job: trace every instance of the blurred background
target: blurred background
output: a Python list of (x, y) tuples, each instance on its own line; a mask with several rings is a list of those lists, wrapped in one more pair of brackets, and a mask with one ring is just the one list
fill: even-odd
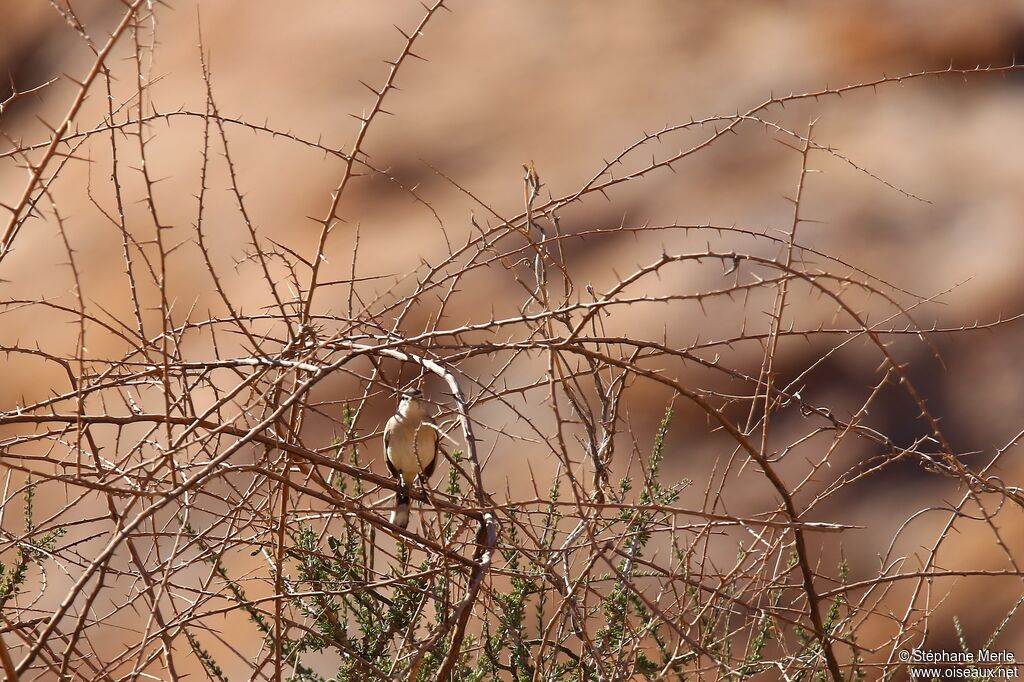
[[(328, 273), (346, 276), (358, 224), (360, 276), (403, 274), (448, 254), (438, 221), (455, 244), (472, 232), (470, 215), (494, 222), (453, 180), (505, 218), (523, 211), (522, 164), (532, 162), (552, 196), (571, 195), (644, 131), (753, 108), (769, 98), (925, 70), (1009, 64), (1024, 48), (1024, 6), (1015, 2), (908, 1), (684, 3), (456, 2), (430, 24), (391, 96), (363, 146), (372, 163), (429, 203), (438, 217), (394, 183), (375, 176), (356, 179), (338, 211), (346, 223), (328, 245)], [(920, 326), (959, 327), (1023, 313), (1024, 72), (915, 79), (772, 108), (764, 117), (803, 136), (814, 120), (813, 138), (900, 191), (826, 153), (814, 153), (803, 202), (799, 241), (931, 301), (913, 310)], [(206, 111), (198, 44), (200, 24), (219, 112), (340, 149), (349, 147), (373, 95), (358, 83), (380, 84), (405, 40), (393, 25), (409, 30), (423, 14), (418, 2), (253, 1), (204, 3), (173, 0), (156, 10), (155, 52), (145, 56), (151, 112)], [(675, 165), (571, 206), (561, 217), (564, 232), (667, 223), (736, 225), (759, 230), (788, 230), (801, 158), (776, 142), (784, 136), (753, 122)], [(919, 339), (892, 338), (893, 347), (966, 465), (980, 466), (1024, 428), (1024, 322), (981, 331), (929, 335), (943, 362)], [(82, 78), (94, 59), (81, 37), (46, 0), (0, 0), (0, 69), (22, 90), (59, 77), (42, 95), (18, 100), (0, 117), (0, 129), (8, 146), (45, 142), (78, 89), (61, 74)], [(315, 250), (320, 226), (305, 217), (324, 215), (341, 170), (340, 160), (287, 140), (228, 127), (237, 178), (260, 234), (304, 254)], [(111, 210), (109, 135), (78, 149), (53, 186), (78, 261), (84, 296), (116, 318), (131, 319), (119, 234), (96, 205)], [(915, 510), (956, 500), (963, 493), (911, 462), (890, 467), (815, 509), (822, 518), (867, 526), (842, 542), (854, 579), (873, 575), (896, 530)], [(192, 234), (202, 158), (203, 120), (181, 116), (155, 122), (147, 160), (157, 206), (171, 243)], [(741, 247), (773, 257), (778, 247), (698, 230), (608, 236), (571, 246), (574, 276), (600, 291), (662, 253)], [(45, 298), (72, 305), (74, 284), (51, 214), (24, 226), (12, 255), (0, 264), (0, 295), (7, 301)], [(934, 647), (955, 645), (952, 615), (959, 616), (973, 645), (981, 645), (1021, 594), (1019, 579), (961, 581), (937, 610), (930, 637)], [(607, 329), (680, 344), (734, 334), (738, 323), (723, 306), (621, 311)], [(666, 476), (693, 478), (697, 505), (722, 443), (699, 412), (682, 405), (670, 442)], [(811, 392), (823, 402), (855, 410), (877, 380), (878, 352), (864, 345), (838, 354), (815, 370)], [(219, 150), (210, 173), (205, 223), (213, 261), (228, 265), (248, 252), (248, 232), (236, 209)], [(8, 305), (0, 322), (0, 341), (73, 353), (77, 332), (66, 319)], [(524, 296), (507, 271), (495, 268), (455, 299), (447, 314), (454, 324), (516, 310)], [(62, 377), (45, 363), (19, 357), (1, 360), (0, 405), (5, 411), (63, 388)], [(219, 310), (203, 263), (185, 251), (167, 262), (178, 323), (194, 311)], [(928, 432), (905, 393), (893, 389), (875, 403), (869, 422), (904, 446)], [(1008, 560), (989, 530), (950, 537), (945, 567), (1004, 568)], [(73, 5), (89, 36), (101, 46), (122, 15), (122, 3), (80, 0)], [(631, 390), (631, 417), (640, 433), (652, 433), (669, 396), (662, 388), (640, 383)], [(641, 287), (643, 293), (713, 288), (721, 271), (679, 268)], [(130, 40), (115, 48), (113, 101), (132, 112), (136, 65)], [(828, 344), (792, 339), (780, 344), (780, 376), (794, 377), (821, 357)], [(248, 311), (269, 301), (252, 264), (233, 269), (224, 287)], [(801, 292), (790, 301), (800, 325), (844, 326), (829, 302)], [(152, 227), (139, 173), (123, 171), (127, 218), (144, 236)], [(697, 143), (709, 130), (669, 134), (630, 162), (633, 169)], [(931, 545), (947, 516), (925, 514), (901, 535), (905, 556)], [(16, 155), (0, 159), (0, 202), (15, 203), (27, 179)], [(495, 489), (525, 485), (517, 459), (493, 457), (485, 469)], [(750, 491), (737, 490), (729, 511), (762, 511), (772, 495), (749, 471)], [(108, 106), (103, 86), (98, 86), (75, 121), (80, 130), (103, 124)], [(1024, 546), (1021, 510), (1005, 509), (998, 521), (1012, 556)], [(730, 362), (756, 375), (763, 350), (752, 344), (729, 351)], [(1019, 451), (1010, 449), (998, 472), (1009, 486), (1024, 480)], [(1024, 624), (1010, 623), (1000, 642), (1024, 657)], [(713, 388), (715, 380), (688, 368), (670, 368), (677, 379)], [(767, 324), (768, 299), (743, 308), (753, 327)], [(318, 311), (342, 313), (344, 301), (327, 293), (317, 300)], [(93, 355), (117, 354), (117, 340), (97, 335)], [(865, 299), (862, 309), (876, 322), (893, 311)], [(842, 453), (846, 463), (871, 454), (867, 445)], [(408, 321), (409, 332), (426, 323), (425, 310)], [(384, 420), (391, 404), (381, 404), (367, 418)], [(362, 289), (367, 296), (390, 285), (370, 282)], [(555, 466), (535, 452), (537, 471)], [(368, 446), (380, 472), (378, 444)], [(0, 81), (0, 102), (11, 88)]]

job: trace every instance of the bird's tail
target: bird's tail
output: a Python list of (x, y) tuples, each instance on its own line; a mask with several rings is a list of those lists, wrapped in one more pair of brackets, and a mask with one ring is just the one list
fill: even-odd
[(391, 523), (404, 528), (408, 525), (410, 513), (410, 497), (403, 490), (396, 493), (396, 509), (391, 513), (390, 520)]

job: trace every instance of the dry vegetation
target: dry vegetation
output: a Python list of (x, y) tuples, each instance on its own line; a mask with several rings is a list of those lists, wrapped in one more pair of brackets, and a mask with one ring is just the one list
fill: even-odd
[[(897, 652), (931, 642), (937, 608), (965, 584), (997, 598), (1001, 619), (962, 636), (966, 646), (999, 648), (1021, 602), (1019, 543), (1006, 535), (1004, 518), (1019, 518), (1024, 495), (1002, 471), (1019, 438), (980, 453), (958, 451), (918, 382), (923, 372), (943, 372), (942, 339), (1011, 327), (1015, 318), (937, 325), (933, 304), (949, 291), (913, 291), (860, 268), (850, 254), (825, 252), (804, 237), (830, 216), (807, 202), (830, 191), (823, 167), (868, 180), (867, 190), (917, 206), (925, 200), (828, 143), (811, 122), (794, 129), (781, 112), (851, 95), (883, 98), (901, 83), (997, 79), (1017, 66), (925, 71), (800, 94), (771, 95), (749, 109), (646, 131), (562, 192), (549, 191), (543, 169), (523, 158), (522, 185), (507, 186), (499, 203), (477, 193), (472, 178), (431, 168), (430, 174), (473, 208), (453, 217), (365, 149), (398, 92), (418, 87), (405, 71), (423, 58), (422, 37), (445, 28), (446, 2), (434, 2), (407, 26), (383, 77), (365, 82), (370, 98), (347, 142), (334, 147), (335, 131), (310, 134), (220, 110), (216, 60), (203, 45), (201, 16), (188, 36), (160, 34), (162, 4), (133, 0), (109, 33), (87, 26), (69, 2), (52, 4), (93, 57), (86, 68), (42, 82), (15, 82), (0, 107), (1, 161), (22, 171), (3, 176), (0, 293), (32, 273), (19, 245), (36, 233), (60, 262), (35, 297), (2, 294), (4, 373), (32, 376), (45, 391), (0, 405), (3, 474), (0, 597), (4, 667), (10, 679), (198, 679), (391, 680), (862, 679), (903, 676)], [(777, 141), (788, 165), (788, 215), (780, 225), (590, 221), (578, 210), (681, 167), (737, 138)], [(407, 532), (386, 522), (396, 486), (380, 465), (380, 428), (400, 388), (421, 384), (436, 406), (448, 453), (430, 487), (413, 492), (417, 510)], [(250, 194), (249, 175), (262, 172), (251, 146), (269, 142), (305, 154), (308, 178), (331, 178), (314, 217), (288, 207), (290, 198)], [(845, 513), (869, 480), (908, 480), (927, 478), (930, 503), (895, 507), (890, 531), (864, 539), (863, 517)], [(161, 43), (194, 43), (203, 102), (160, 110), (150, 96)], [(352, 194), (361, 182), (416, 206), (425, 242), (368, 236)], [(3, 119), (31, 99), (53, 96), (65, 109), (44, 139), (20, 139)], [(197, 162), (177, 178), (191, 194), (162, 194), (161, 136), (172, 129)], [(399, 275), (381, 265), (384, 250), (416, 249)], [(875, 417), (900, 402), (913, 426)], [(583, 274), (593, 249), (602, 249), (601, 278)], [(638, 246), (616, 261), (603, 246), (625, 240)], [(783, 347), (812, 348), (812, 361), (795, 364)], [(995, 553), (972, 554), (954, 539), (966, 536)], [(834, 362), (852, 357), (838, 392)]]

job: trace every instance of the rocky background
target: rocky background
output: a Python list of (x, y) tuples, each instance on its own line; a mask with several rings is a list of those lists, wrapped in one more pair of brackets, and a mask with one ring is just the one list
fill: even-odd
[[(552, 195), (569, 195), (639, 135), (673, 124), (750, 109), (773, 95), (813, 91), (924, 70), (1009, 64), (1024, 48), (1024, 11), (1018, 3), (933, 1), (679, 3), (457, 2), (430, 26), (398, 85), (364, 147), (373, 163), (428, 202), (455, 243), (471, 232), (470, 213), (485, 214), (449, 177), (505, 217), (522, 211), (522, 165), (532, 162)], [(920, 326), (959, 327), (1022, 314), (1024, 216), (1024, 71), (917, 79), (770, 110), (770, 121), (805, 135), (813, 119), (813, 137), (898, 190), (826, 153), (815, 156), (802, 210), (820, 222), (801, 225), (798, 239), (903, 289), (936, 300), (913, 310)], [(404, 40), (392, 25), (413, 26), (422, 12), (417, 2), (171, 2), (159, 8), (149, 90), (154, 111), (206, 110), (198, 48), (200, 24), (219, 112), (347, 149), (372, 96), (358, 82), (379, 83)], [(775, 142), (780, 136), (754, 123), (674, 166), (576, 205), (562, 217), (564, 231), (674, 222), (788, 230), (800, 158)], [(1024, 428), (1023, 321), (980, 331), (928, 335), (943, 362), (916, 337), (892, 342), (964, 463), (977, 466)], [(317, 151), (244, 129), (230, 129), (238, 178), (262, 235), (303, 253), (314, 251), (320, 228), (306, 217), (325, 213), (341, 164)], [(327, 250), (331, 272), (345, 276), (358, 224), (361, 275), (401, 274), (447, 253), (436, 218), (393, 183), (371, 176), (359, 179), (340, 207), (346, 224)], [(109, 207), (110, 162), (102, 141), (81, 148), (54, 186), (80, 264), (82, 291), (114, 317), (129, 317), (118, 237), (89, 198)], [(816, 511), (825, 518), (866, 526), (843, 543), (855, 579), (875, 574), (888, 539), (914, 511), (958, 498), (960, 493), (915, 464), (897, 465), (858, 484)], [(80, 79), (93, 57), (68, 23), (44, 0), (0, 0), (0, 68), (22, 90), (66, 73)], [(202, 120), (181, 116), (156, 126), (149, 161), (161, 217), (172, 240), (188, 238), (195, 220), (202, 138)], [(0, 269), (0, 297), (70, 302), (73, 285), (51, 216), (29, 221)], [(592, 282), (599, 291), (667, 249), (678, 252), (731, 244), (730, 238), (694, 231), (606, 237), (577, 243), (571, 253), (576, 282)], [(952, 616), (958, 616), (971, 643), (979, 646), (1021, 595), (1019, 579), (963, 583), (951, 590), (931, 625), (935, 647), (955, 645)], [(668, 315), (622, 311), (607, 330), (682, 343), (729, 334), (736, 309), (692, 307)], [(45, 142), (77, 88), (63, 78), (36, 97), (17, 100), (0, 118), (5, 144)], [(681, 407), (665, 475), (692, 478), (698, 504), (719, 445), (700, 413)], [(814, 376), (818, 394), (855, 409), (876, 379), (877, 355), (862, 347), (824, 363)], [(205, 220), (213, 259), (224, 265), (246, 253), (246, 237), (217, 157)], [(0, 318), (0, 341), (70, 352), (76, 336), (67, 321), (10, 305)], [(485, 274), (453, 302), (452, 320), (484, 319), (522, 304), (523, 291), (501, 272)], [(62, 384), (53, 368), (21, 358), (0, 358), (0, 408), (35, 400)], [(180, 315), (219, 307), (201, 261), (172, 257), (167, 276)], [(895, 390), (872, 408), (872, 423), (905, 446), (926, 432), (912, 403)], [(951, 537), (947, 567), (1006, 568), (1006, 556), (989, 532)], [(89, 35), (101, 44), (123, 12), (120, 2), (74, 2)], [(661, 389), (637, 385), (630, 398), (636, 429), (651, 434), (668, 396)], [(268, 304), (254, 268), (239, 267), (224, 286), (251, 311)], [(792, 377), (821, 356), (827, 346), (795, 340), (780, 345), (780, 373)], [(116, 50), (114, 101), (129, 102), (136, 85), (130, 43)], [(906, 556), (932, 543), (945, 517), (924, 515), (902, 537)], [(807, 325), (834, 323), (832, 306), (806, 294), (794, 297), (794, 317)], [(486, 470), (496, 489), (525, 484), (518, 458), (494, 456)], [(7, 156), (0, 161), (0, 201), (12, 204), (24, 187), (26, 171)], [(682, 269), (644, 293), (708, 286), (720, 273)], [(769, 494), (759, 482), (732, 489), (732, 512), (763, 509)], [(1011, 554), (1023, 548), (1020, 510), (1004, 510), (998, 520)], [(77, 118), (80, 129), (102, 123), (107, 105), (100, 87)], [(1008, 486), (1024, 480), (1019, 452), (1011, 449), (998, 473)], [(756, 374), (762, 351), (754, 345), (737, 348), (729, 361)], [(660, 156), (697, 141), (697, 132), (667, 135), (653, 152)], [(1024, 625), (1014, 620), (999, 641), (1024, 657)], [(140, 235), (152, 229), (146, 205), (125, 207)], [(752, 325), (764, 325), (770, 302), (745, 307)], [(340, 313), (345, 302), (324, 296), (321, 310)], [(123, 179), (136, 196), (142, 186), (137, 173)], [(863, 302), (874, 321), (885, 314), (873, 301)], [(368, 295), (389, 285), (370, 282), (362, 290)], [(536, 453), (537, 471), (553, 466)], [(683, 381), (714, 381), (682, 372)], [(893, 610), (906, 592), (891, 592)], [(771, 256), (777, 249), (744, 243)], [(847, 460), (866, 455), (852, 447)]]

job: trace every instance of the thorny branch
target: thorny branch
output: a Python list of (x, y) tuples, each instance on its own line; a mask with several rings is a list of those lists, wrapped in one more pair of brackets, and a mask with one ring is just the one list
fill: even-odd
[[(1022, 490), (1002, 479), (1000, 465), (1024, 432), (977, 464), (976, 453), (957, 452), (907, 367), (939, 358), (933, 338), (1019, 326), (1020, 314), (960, 325), (923, 321), (940, 294), (914, 293), (804, 240), (805, 198), (818, 190), (814, 162), (829, 159), (910, 199), (920, 198), (775, 114), (783, 106), (926, 78), (1006, 73), (1019, 66), (929, 71), (769, 99), (743, 113), (690, 120), (644, 134), (562, 196), (545, 194), (541, 169), (526, 163), (522, 188), (485, 200), (458, 177), (437, 176), (488, 219), (452, 219), (366, 150), (427, 30), (443, 32), (444, 0), (427, 5), (375, 86), (353, 139), (338, 144), (221, 112), (213, 65), (200, 35), (199, 70), (205, 106), (157, 112), (151, 92), (161, 3), (133, 0), (100, 47), (70, 5), (53, 4), (94, 56), (61, 123), (36, 142), (8, 140), (0, 162), (27, 166), (29, 180), (8, 205), (0, 261), (9, 266), (22, 256), (13, 247), (24, 225), (53, 234), (65, 260), (68, 297), (4, 296), (0, 313), (15, 321), (32, 315), (75, 334), (0, 339), (5, 366), (26, 365), (50, 388), (0, 411), (0, 455), (6, 467), (0, 510), (0, 660), (9, 679), (217, 678), (289, 679), (743, 679), (758, 674), (854, 680), (929, 637), (930, 620), (953, 580), (1018, 580), (1024, 576), (1000, 516), (1024, 506)], [(800, 161), (790, 223), (785, 229), (717, 224), (568, 225), (566, 210), (695, 159), (730, 133), (769, 135)], [(330, 191), (308, 243), (273, 232), (250, 196), (239, 133), (306, 152), (342, 165), (327, 172)], [(380, 464), (380, 431), (399, 389), (422, 384), (435, 404), (446, 456), (432, 482), (409, 493), (418, 504), (419, 524), (404, 530), (385, 520), (397, 488)], [(862, 527), (835, 514), (842, 495), (908, 461), (955, 500), (918, 510), (898, 527), (875, 569), (850, 573), (843, 544)], [(362, 175), (385, 181), (415, 201), (445, 252), (398, 275), (380, 271), (360, 247), (359, 203), (351, 199)], [(194, 145), (199, 163), (189, 225), (173, 225), (161, 193), (156, 127)], [(822, 392), (815, 370), (854, 347), (869, 350), (879, 369), (866, 374), (853, 409)], [(84, 218), (70, 219), (59, 177), (83, 159), (89, 163), (90, 238), (106, 229), (116, 248), (92, 259), (81, 257)], [(589, 282), (578, 246), (617, 248), (627, 236), (661, 241), (641, 265), (613, 262), (614, 280)], [(729, 322), (713, 335), (646, 334), (630, 326), (640, 315), (670, 319), (695, 312)], [(891, 391), (915, 406), (923, 435), (908, 444), (870, 416)], [(1002, 567), (950, 567), (950, 537), (982, 532), (1002, 554)], [(242, 247), (226, 252), (212, 188), (227, 188)], [(918, 557), (906, 552), (908, 529), (935, 516), (939, 532)], [(54, 78), (0, 101), (0, 118), (25, 96), (48, 97)], [(90, 289), (101, 271), (116, 272), (123, 286), (117, 295)], [(188, 304), (178, 287), (202, 277), (211, 295)], [(792, 371), (791, 342), (814, 346), (814, 360)], [(345, 264), (329, 263), (327, 247), (343, 237), (353, 243)], [(101, 89), (107, 97), (98, 120), (89, 119), (84, 101)], [(516, 292), (482, 313), (480, 289)], [(703, 133), (699, 142), (674, 150), (661, 144), (683, 133)]]

